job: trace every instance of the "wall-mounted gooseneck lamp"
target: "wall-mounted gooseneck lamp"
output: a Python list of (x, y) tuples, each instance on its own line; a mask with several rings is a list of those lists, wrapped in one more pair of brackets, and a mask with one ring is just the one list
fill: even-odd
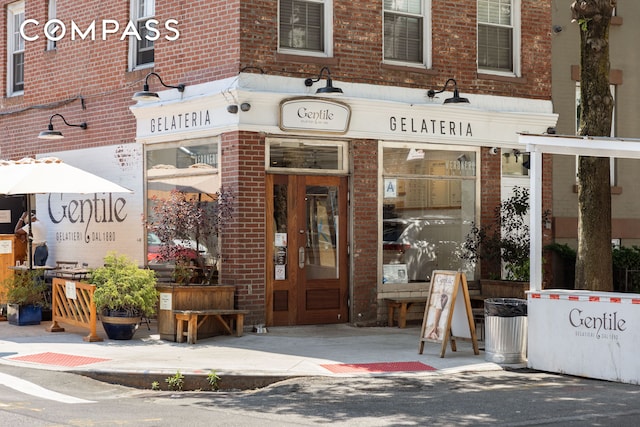
[(319, 75), (316, 79), (308, 78), (304, 81), (305, 86), (309, 87), (320, 80), (321, 80), (324, 71), (326, 71), (327, 79), (326, 87), (317, 89), (316, 94), (341, 94), (343, 93), (342, 89), (333, 86), (329, 67), (323, 67), (320, 71)]
[(46, 139), (51, 140), (58, 139), (62, 139), (64, 138), (63, 134), (59, 131), (54, 130), (52, 122), (54, 117), (60, 117), (65, 125), (72, 127), (79, 127), (83, 129), (87, 129), (87, 125), (85, 121), (79, 124), (71, 124), (66, 121), (64, 117), (60, 114), (56, 113), (51, 116), (49, 122), (48, 129), (39, 133), (38, 138), (41, 139)]
[(466, 98), (461, 97), (458, 90), (456, 81), (450, 77), (446, 82), (442, 90), (437, 91), (430, 89), (427, 94), (430, 99), (434, 99), (435, 95), (443, 92), (446, 90), (450, 83), (453, 83), (454, 89), (454, 93), (452, 98), (445, 99), (444, 104), (455, 103), (470, 103), (470, 101)]
[(158, 101), (159, 97), (158, 93), (150, 91), (148, 81), (150, 76), (156, 76), (162, 85), (167, 88), (171, 88), (176, 89), (180, 92), (184, 92), (186, 85), (182, 84), (178, 84), (177, 86), (169, 85), (165, 84), (157, 73), (153, 72), (146, 75), (143, 91), (137, 92), (133, 95), (132, 99), (138, 101)]

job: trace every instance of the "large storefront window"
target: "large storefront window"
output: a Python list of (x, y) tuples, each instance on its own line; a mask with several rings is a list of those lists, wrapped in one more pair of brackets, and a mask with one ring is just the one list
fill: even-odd
[(383, 260), (383, 283), (401, 283), (429, 281), (433, 270), (464, 270), (469, 280), (474, 278), (474, 270), (458, 257), (459, 250), (475, 218), (476, 192), (476, 151), (471, 149), (450, 150), (385, 146), (383, 150), (383, 234), (382, 238)]
[[(219, 141), (214, 138), (209, 138), (166, 144), (150, 145), (146, 147), (147, 211), (147, 215), (153, 215), (153, 207), (157, 200), (169, 200), (172, 191), (176, 190), (184, 193), (186, 199), (196, 201), (203, 204), (212, 202), (215, 198), (221, 182), (218, 169), (219, 161)], [(212, 255), (218, 253), (214, 246), (218, 244), (213, 236), (208, 242), (197, 230), (193, 230), (193, 236), (175, 244), (180, 244), (193, 253), (193, 258), (204, 259), (211, 263), (215, 261)], [(147, 257), (149, 263), (159, 262), (158, 255), (159, 245), (163, 244), (155, 233), (147, 233)]]

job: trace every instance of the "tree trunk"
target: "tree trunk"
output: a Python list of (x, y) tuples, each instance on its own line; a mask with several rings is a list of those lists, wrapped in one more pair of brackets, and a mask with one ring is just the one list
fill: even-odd
[[(581, 157), (579, 158), (578, 177), (578, 247), (576, 265), (576, 289), (587, 289), (595, 291), (613, 291), (611, 235), (611, 204), (609, 158)], [(581, 36), (580, 124), (579, 135), (587, 136), (611, 136), (613, 101), (609, 87), (609, 28), (612, 11), (616, 4), (616, 0), (577, 0), (571, 5), (573, 18), (578, 22)]]

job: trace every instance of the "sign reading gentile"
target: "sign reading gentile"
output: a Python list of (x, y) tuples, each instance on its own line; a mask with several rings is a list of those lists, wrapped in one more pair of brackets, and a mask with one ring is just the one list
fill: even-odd
[(325, 99), (302, 97), (287, 99), (281, 102), (280, 128), (285, 131), (329, 132), (342, 134), (348, 131), (351, 114), (350, 107), (346, 104), (341, 102)]

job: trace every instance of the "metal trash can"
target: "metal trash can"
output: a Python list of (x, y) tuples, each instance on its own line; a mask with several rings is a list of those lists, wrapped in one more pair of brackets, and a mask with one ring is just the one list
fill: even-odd
[(485, 316), (485, 359), (490, 362), (508, 364), (524, 363), (526, 359), (527, 345), (527, 301), (522, 299), (506, 298), (495, 298), (484, 300)]

